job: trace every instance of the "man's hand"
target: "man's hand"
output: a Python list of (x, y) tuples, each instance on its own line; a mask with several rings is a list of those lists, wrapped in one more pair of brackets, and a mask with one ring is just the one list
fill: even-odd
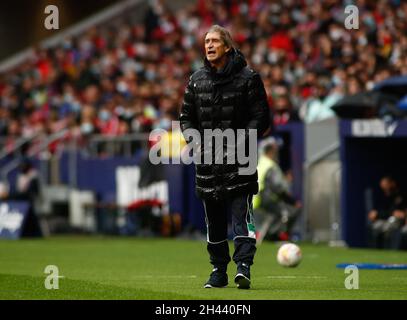
[(368, 219), (373, 222), (374, 221), (377, 219), (378, 214), (377, 210), (371, 210), (368, 215)]

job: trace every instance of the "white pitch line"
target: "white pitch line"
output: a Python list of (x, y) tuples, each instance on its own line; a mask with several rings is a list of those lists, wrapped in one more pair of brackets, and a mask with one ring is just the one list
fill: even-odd
[(134, 275), (136, 276), (132, 276), (127, 279), (106, 279), (109, 281), (129, 281), (137, 279), (143, 279), (162, 278), (174, 278), (178, 279), (189, 278), (197, 278), (197, 276), (195, 275), (189, 275), (185, 276), (179, 275), (138, 275), (140, 276)]
[(313, 279), (325, 279), (329, 277), (325, 276), (297, 276), (293, 275), (295, 276), (267, 276), (266, 278), (286, 279), (294, 279), (298, 278)]

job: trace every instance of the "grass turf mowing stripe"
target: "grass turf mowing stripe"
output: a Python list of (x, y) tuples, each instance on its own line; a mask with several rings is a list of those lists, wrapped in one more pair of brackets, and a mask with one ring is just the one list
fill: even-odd
[[(237, 300), (252, 299), (407, 299), (405, 270), (360, 270), (360, 290), (345, 290), (344, 283), (346, 276), (342, 270), (336, 268), (336, 264), (345, 261), (371, 261), (375, 263), (405, 263), (407, 259), (407, 252), (334, 248), (321, 245), (300, 244), (304, 258), (298, 268), (283, 268), (276, 263), (277, 244), (266, 242), (259, 246), (252, 271), (252, 289), (248, 291), (237, 290), (233, 282), (233, 278), (236, 271), (234, 263), (229, 264), (229, 287), (222, 289), (203, 289), (203, 285), (211, 270), (206, 250), (206, 242), (175, 239), (153, 239), (94, 237), (53, 237), (45, 239), (9, 241), (0, 241), (0, 299), (211, 299), (233, 299)], [(44, 267), (51, 264), (58, 266), (61, 276), (65, 276), (60, 282), (60, 289), (55, 292), (44, 289)]]
[(350, 266), (355, 266), (359, 269), (376, 270), (407, 270), (407, 264), (385, 264), (365, 263), (340, 263), (342, 264), (337, 264), (336, 268), (340, 268), (342, 269), (346, 268)]
[(0, 292), (0, 299), (4, 300), (13, 299), (30, 299), (38, 300), (49, 299), (53, 300), (70, 299), (84, 299), (88, 300), (105, 299), (113, 300), (126, 299), (139, 299), (148, 300), (161, 299), (165, 300), (178, 299), (191, 299), (191, 297), (186, 295), (163, 292), (156, 292), (151, 290), (132, 288), (125, 288), (117, 286), (105, 285), (88, 281), (65, 279), (60, 282), (60, 289), (54, 290), (48, 290), (44, 288), (44, 277), (37, 277), (17, 275), (8, 275), (0, 274), (0, 281), (1, 285)]

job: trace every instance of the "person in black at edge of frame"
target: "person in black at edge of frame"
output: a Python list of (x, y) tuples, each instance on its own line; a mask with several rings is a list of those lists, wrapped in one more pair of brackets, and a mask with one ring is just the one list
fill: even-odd
[(40, 193), (40, 182), (37, 169), (33, 166), (30, 160), (24, 157), (18, 167), (19, 171), (16, 178), (16, 183), (15, 187), (13, 191), (8, 190), (8, 192), (4, 194), (2, 198), (5, 200), (15, 200), (28, 201), (33, 206), (35, 202)]
[(377, 248), (384, 248), (399, 249), (403, 246), (402, 244), (405, 232), (407, 202), (406, 196), (400, 188), (396, 180), (391, 175), (386, 175), (380, 179), (380, 188), (384, 196), (381, 203), (374, 205), (377, 206), (368, 213), (368, 243), (370, 247)]
[(30, 159), (23, 157), (18, 167), (18, 171), (16, 179), (15, 187), (10, 189), (7, 185), (1, 193), (0, 191), (0, 201), (25, 201), (29, 203), (30, 207), (30, 212), (24, 224), (23, 236), (41, 236), (43, 232), (39, 223), (36, 210), (38, 200), (41, 195), (41, 185), (38, 170), (33, 165)]

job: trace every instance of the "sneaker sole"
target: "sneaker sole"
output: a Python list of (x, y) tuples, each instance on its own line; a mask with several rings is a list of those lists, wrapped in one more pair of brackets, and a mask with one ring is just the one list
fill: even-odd
[(226, 288), (227, 286), (227, 284), (224, 286), (219, 287), (210, 285), (211, 284), (206, 284), (205, 283), (204, 288), (208, 289), (209, 288)]
[(244, 275), (240, 273), (235, 276), (235, 283), (237, 284), (237, 288), (240, 289), (248, 289), (250, 288), (250, 284), (251, 282), (249, 278), (248, 278)]

